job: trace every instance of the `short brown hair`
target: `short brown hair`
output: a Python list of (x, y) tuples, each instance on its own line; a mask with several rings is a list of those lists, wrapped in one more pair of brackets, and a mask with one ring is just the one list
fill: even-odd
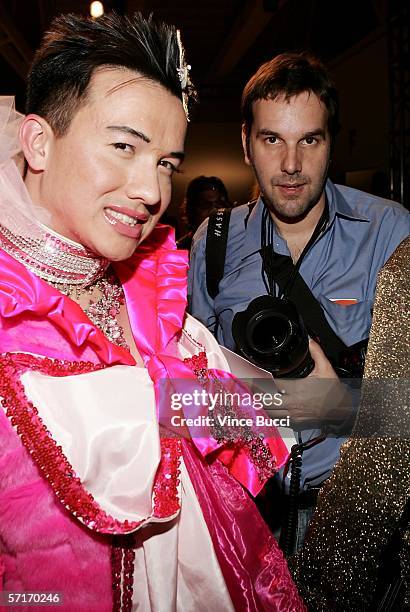
[(279, 96), (284, 96), (286, 100), (306, 91), (314, 93), (325, 106), (328, 112), (328, 129), (333, 142), (339, 128), (339, 106), (338, 95), (334, 84), (326, 68), (319, 59), (307, 52), (298, 53), (284, 53), (261, 65), (245, 86), (242, 97), (242, 102), (241, 106), (243, 125), (248, 139), (249, 137), (253, 121), (253, 103), (259, 100), (274, 100)]

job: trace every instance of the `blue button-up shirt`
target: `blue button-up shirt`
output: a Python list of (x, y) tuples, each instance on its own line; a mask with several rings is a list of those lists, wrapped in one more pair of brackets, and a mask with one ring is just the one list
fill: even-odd
[[(401, 205), (348, 187), (335, 185), (329, 179), (326, 184), (326, 194), (329, 210), (329, 219), (325, 230), (304, 256), (299, 272), (320, 304), (331, 327), (346, 345), (350, 346), (368, 337), (371, 323), (371, 315), (378, 272), (396, 248), (410, 234), (410, 215)], [(233, 350), (235, 346), (231, 331), (232, 321), (236, 313), (245, 310), (251, 300), (266, 293), (262, 275), (262, 260), (260, 255), (263, 202), (259, 199), (249, 215), (248, 204), (232, 209), (228, 238), (224, 277), (219, 284), (219, 292), (214, 301), (207, 293), (206, 280), (205, 254), (207, 221), (198, 229), (192, 245), (188, 287), (189, 311), (214, 332), (217, 319), (216, 337), (221, 344)], [(339, 448), (345, 438), (329, 438), (304, 453), (303, 460), (302, 483), (304, 487), (317, 485), (327, 477), (339, 456)], [(286, 242), (275, 230), (274, 237), (274, 249), (276, 253), (291, 256)], [(310, 430), (303, 432), (302, 440), (310, 439), (319, 432)], [(346, 307), (335, 302), (344, 299), (357, 301)]]

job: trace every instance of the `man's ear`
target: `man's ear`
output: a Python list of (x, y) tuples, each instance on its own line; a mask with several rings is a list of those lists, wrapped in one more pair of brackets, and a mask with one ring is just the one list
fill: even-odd
[(19, 134), (23, 152), (29, 166), (33, 171), (41, 171), (45, 169), (47, 160), (54, 137), (53, 130), (45, 119), (35, 114), (29, 114), (24, 119), (20, 128)]
[(244, 154), (244, 159), (246, 164), (250, 166), (251, 162), (249, 156), (249, 137), (245, 124), (242, 124), (242, 143)]

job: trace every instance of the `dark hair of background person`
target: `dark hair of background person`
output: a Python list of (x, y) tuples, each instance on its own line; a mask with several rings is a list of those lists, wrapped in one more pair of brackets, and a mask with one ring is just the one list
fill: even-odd
[(248, 143), (253, 121), (253, 103), (259, 100), (274, 100), (278, 97), (282, 96), (287, 100), (306, 91), (315, 94), (325, 106), (328, 112), (328, 129), (333, 143), (339, 128), (339, 104), (338, 95), (334, 84), (326, 68), (319, 59), (307, 52), (298, 53), (284, 53), (263, 64), (247, 83), (243, 92), (241, 106), (243, 124)]
[(259, 185), (257, 181), (255, 181), (252, 186), (251, 190), (250, 191), (249, 198), (250, 202), (257, 200), (261, 194)]
[[(68, 129), (72, 118), (78, 107), (87, 100), (88, 86), (95, 70), (102, 67), (125, 68), (135, 71), (150, 81), (158, 83), (177, 97), (182, 98), (182, 88), (178, 73), (180, 65), (180, 50), (175, 27), (155, 22), (151, 16), (144, 18), (140, 13), (136, 13), (130, 18), (111, 13), (94, 20), (71, 14), (63, 15), (55, 19), (44, 36), (40, 48), (36, 53), (28, 76), (26, 112), (38, 114), (47, 120), (56, 134), (60, 136), (64, 135)], [(195, 100), (196, 96), (189, 78), (184, 91), (190, 104)]]
[(183, 219), (188, 226), (190, 230), (196, 230), (203, 219), (207, 217), (214, 207), (210, 204), (208, 205), (206, 201), (201, 203), (200, 198), (200, 194), (209, 190), (217, 192), (218, 197), (214, 204), (217, 204), (217, 207), (233, 207), (229, 200), (227, 189), (221, 179), (215, 176), (206, 176), (202, 175), (193, 179), (188, 185), (185, 197), (181, 207)]
[(175, 233), (177, 240), (179, 237), (180, 233), (178, 219), (176, 216), (169, 213), (168, 208), (162, 215), (159, 220), (159, 223), (171, 226), (175, 229)]
[(188, 229), (187, 233), (183, 234), (177, 241), (178, 248), (190, 250), (194, 233), (201, 224), (206, 219), (216, 210), (222, 208), (231, 208), (235, 205), (229, 201), (228, 191), (220, 177), (202, 175), (193, 179), (188, 185), (185, 197), (179, 208), (180, 216), (183, 223)]

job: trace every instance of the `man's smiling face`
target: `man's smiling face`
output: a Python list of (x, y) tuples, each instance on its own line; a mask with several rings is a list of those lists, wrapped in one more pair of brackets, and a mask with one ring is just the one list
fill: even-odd
[[(95, 72), (90, 82), (86, 100), (75, 113), (68, 130), (63, 136), (55, 136), (50, 127), (44, 163), (40, 173), (34, 172), (25, 182), (36, 204), (48, 209), (52, 216), (50, 227), (62, 235), (83, 245), (93, 252), (110, 260), (122, 260), (128, 258), (153, 229), (170, 202), (172, 173), (177, 170), (182, 160), (187, 121), (181, 101), (162, 86), (128, 69), (102, 68)], [(33, 183), (33, 174), (37, 176)]]

